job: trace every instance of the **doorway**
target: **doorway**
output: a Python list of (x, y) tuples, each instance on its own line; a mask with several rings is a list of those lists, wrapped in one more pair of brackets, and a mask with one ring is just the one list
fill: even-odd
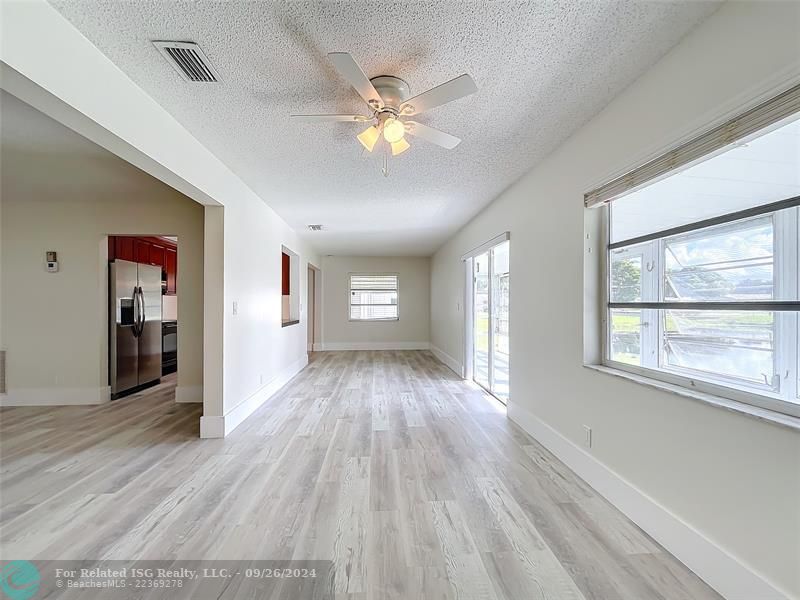
[(506, 239), (472, 256), (468, 261), (468, 272), (472, 285), (467, 287), (472, 291), (468, 299), (471, 309), (467, 321), (467, 342), (468, 362), (471, 366), (471, 379), (505, 404), (509, 400), (510, 386), (509, 301), (510, 297), (509, 240)]
[(177, 267), (178, 237), (154, 235), (108, 235), (108, 295), (109, 305), (108, 318), (108, 372), (112, 399), (120, 398), (166, 381), (174, 383), (178, 366)]
[(319, 305), (318, 300), (320, 291), (319, 278), (319, 270), (309, 263), (307, 270), (307, 353), (313, 352), (315, 348), (315, 344), (319, 344), (319, 333), (318, 319)]

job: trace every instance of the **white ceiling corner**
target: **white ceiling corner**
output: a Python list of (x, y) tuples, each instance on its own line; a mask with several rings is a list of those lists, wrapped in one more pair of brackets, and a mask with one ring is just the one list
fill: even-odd
[[(427, 255), (604, 106), (718, 6), (711, 2), (545, 0), (533, 2), (484, 2), (453, 0), (410, 2), (222, 2), (83, 0), (50, 0), (93, 43), (227, 165), (297, 231), (323, 252), (333, 254)], [(419, 120), (463, 139), (456, 149), (448, 151), (412, 137), (412, 149), (391, 162), (391, 176), (385, 179), (374, 156), (365, 157), (354, 136), (364, 127), (354, 123), (302, 124), (288, 121), (291, 113), (364, 112), (361, 99), (337, 74), (326, 58), (328, 51), (350, 51), (369, 76), (395, 75), (408, 81), (413, 95), (466, 72), (473, 75), (480, 92), (420, 116)], [(158, 39), (197, 41), (222, 78), (218, 84), (194, 84), (184, 81), (150, 43)], [(323, 223), (322, 232), (307, 231), (308, 223)]]

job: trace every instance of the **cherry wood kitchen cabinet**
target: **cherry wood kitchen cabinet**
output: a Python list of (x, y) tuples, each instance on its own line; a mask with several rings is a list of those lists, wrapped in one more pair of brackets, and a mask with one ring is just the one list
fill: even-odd
[(136, 262), (136, 259), (134, 247), (134, 237), (117, 236), (115, 237), (109, 237), (109, 260), (116, 258), (133, 262)]
[(149, 264), (157, 266), (164, 267), (165, 265), (165, 247), (163, 244), (151, 243), (149, 251)]
[(290, 257), (287, 253), (282, 253), (282, 295), (286, 296), (290, 294)]
[(177, 274), (177, 248), (166, 247), (164, 257), (165, 255), (164, 268), (166, 273), (167, 279), (166, 295), (172, 295), (176, 294)]
[(136, 238), (134, 241), (135, 255), (135, 262), (142, 264), (150, 264), (150, 251), (151, 243), (143, 239)]

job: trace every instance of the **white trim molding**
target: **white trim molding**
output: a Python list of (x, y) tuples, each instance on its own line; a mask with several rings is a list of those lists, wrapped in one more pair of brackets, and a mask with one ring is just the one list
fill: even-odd
[(344, 343), (336, 342), (328, 342), (320, 344), (315, 344), (315, 349), (322, 351), (349, 351), (372, 350), (428, 350), (430, 346), (429, 342), (356, 342), (352, 343), (348, 342)]
[(178, 385), (175, 391), (175, 403), (203, 403), (203, 385), (184, 386)]
[(216, 438), (225, 438), (225, 431), (224, 424), (225, 420), (224, 416), (201, 416), (200, 423), (200, 437), (205, 439)]
[(7, 393), (0, 398), (0, 406), (4, 407), (25, 406), (55, 406), (78, 405), (98, 405), (110, 401), (110, 386), (101, 386), (99, 387), (75, 388), (27, 388), (9, 389)]
[(231, 432), (270, 398), (274, 395), (308, 364), (308, 355), (303, 355), (300, 359), (289, 365), (271, 380), (223, 416), (201, 416), (201, 438), (219, 438), (226, 437)]
[(430, 344), (430, 350), (435, 357), (460, 377), (464, 379), (464, 370), (462, 364), (454, 358), (433, 344)]
[(708, 584), (728, 600), (789, 600), (790, 596), (776, 587), (661, 505), (532, 413), (511, 402), (508, 406), (508, 417), (549, 450), (560, 460)]
[(506, 231), (470, 250), (461, 256), (461, 261), (465, 261), (481, 254), (493, 247), (501, 243), (510, 239), (510, 232)]

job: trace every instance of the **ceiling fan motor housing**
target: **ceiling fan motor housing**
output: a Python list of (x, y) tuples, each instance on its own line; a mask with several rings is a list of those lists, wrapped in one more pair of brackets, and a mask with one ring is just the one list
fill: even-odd
[(410, 97), (410, 86), (403, 80), (393, 76), (380, 76), (370, 79), (370, 81), (384, 102), (384, 108), (399, 114), (401, 104)]

